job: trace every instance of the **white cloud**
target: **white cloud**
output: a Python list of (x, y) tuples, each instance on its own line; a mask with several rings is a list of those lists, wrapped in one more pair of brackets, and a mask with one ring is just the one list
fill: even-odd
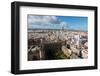
[(59, 29), (63, 26), (67, 25), (67, 23), (59, 20), (57, 17), (58, 16), (49, 16), (37, 15), (39, 16), (35, 15), (28, 15), (28, 28), (50, 28), (54, 29), (52, 28), (57, 29), (58, 28)]
[(42, 15), (38, 16), (30, 15), (28, 17), (28, 23), (31, 24), (44, 24), (55, 23), (59, 22), (59, 21), (56, 16), (40, 16)]

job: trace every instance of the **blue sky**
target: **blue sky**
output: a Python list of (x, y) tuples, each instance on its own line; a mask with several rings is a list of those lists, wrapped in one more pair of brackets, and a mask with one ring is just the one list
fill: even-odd
[(37, 15), (28, 15), (27, 19), (28, 17), (28, 28), (35, 29), (62, 29), (63, 28), (67, 30), (68, 29), (72, 30), (76, 30), (87, 31), (88, 27), (88, 17), (84, 17), (72, 16), (51, 16)]

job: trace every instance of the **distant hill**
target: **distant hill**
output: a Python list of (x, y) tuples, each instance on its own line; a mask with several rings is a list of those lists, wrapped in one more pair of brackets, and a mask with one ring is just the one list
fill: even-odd
[(48, 31), (61, 31), (61, 30), (65, 31), (69, 31), (82, 32), (89, 32), (87, 31), (79, 30), (67, 29), (39, 29), (35, 28), (37, 29), (28, 29), (28, 31), (32, 31), (31, 32), (35, 30), (36, 31), (37, 30), (41, 30), (42, 32), (42, 30), (46, 31), (50, 30)]

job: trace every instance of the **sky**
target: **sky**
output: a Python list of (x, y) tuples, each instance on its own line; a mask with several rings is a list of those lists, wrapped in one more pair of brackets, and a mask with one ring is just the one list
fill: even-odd
[(74, 16), (52, 16), (48, 15), (50, 16), (40, 15), (28, 15), (27, 17), (28, 25), (28, 29), (62, 29), (62, 28), (66, 30), (68, 29), (69, 30), (74, 30), (87, 31), (88, 27), (88, 17)]

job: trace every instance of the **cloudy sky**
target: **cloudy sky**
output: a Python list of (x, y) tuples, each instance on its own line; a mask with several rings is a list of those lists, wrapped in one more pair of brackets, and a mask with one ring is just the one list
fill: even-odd
[(88, 22), (88, 18), (86, 17), (82, 17), (68, 16), (51, 16), (37, 15), (28, 15), (27, 17), (28, 21), (27, 19), (28, 23), (28, 29), (60, 29), (64, 28), (65, 29), (76, 30), (87, 31)]

